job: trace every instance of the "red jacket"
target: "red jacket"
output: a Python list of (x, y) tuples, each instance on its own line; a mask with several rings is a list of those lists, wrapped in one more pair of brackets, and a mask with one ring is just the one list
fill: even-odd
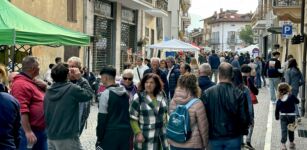
[(40, 130), (44, 130), (45, 128), (44, 115), (43, 106), (44, 92), (39, 89), (33, 81), (28, 77), (22, 74), (21, 74), (14, 76), (11, 92), (12, 95), (19, 101), (20, 105), (20, 111), (23, 115), (23, 113), (28, 113), (29, 115), (29, 121), (32, 129)]

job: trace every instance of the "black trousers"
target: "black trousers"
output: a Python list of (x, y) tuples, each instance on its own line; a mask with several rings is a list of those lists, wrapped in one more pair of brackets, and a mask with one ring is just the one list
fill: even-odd
[(123, 130), (119, 131), (107, 130), (105, 133), (104, 137), (101, 143), (101, 148), (104, 150), (129, 150), (130, 144), (133, 144), (129, 142), (131, 141), (129, 140), (132, 135), (132, 131), (130, 130)]
[(286, 143), (287, 141), (287, 136), (289, 136), (289, 141), (292, 142), (294, 141), (294, 132), (290, 131), (288, 131), (288, 127), (287, 129), (288, 124), (296, 122), (295, 121), (295, 115), (282, 115), (280, 116), (281, 132), (282, 136), (281, 141), (281, 143)]

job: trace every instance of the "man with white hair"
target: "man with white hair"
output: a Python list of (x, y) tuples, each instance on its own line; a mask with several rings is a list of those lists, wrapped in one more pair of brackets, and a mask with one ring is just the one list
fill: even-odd
[[(89, 93), (94, 94), (91, 87), (86, 79), (82, 77), (81, 72), (81, 59), (78, 57), (73, 56), (67, 60), (68, 67), (69, 69), (69, 80), (73, 83), (80, 86), (80, 87), (84, 89)], [(80, 102), (79, 105), (79, 127), (79, 132), (81, 136), (81, 134), (85, 125), (85, 124), (90, 112), (90, 103), (89, 101), (87, 102)]]
[(232, 60), (231, 65), (234, 67), (232, 68), (236, 68), (240, 69), (239, 56), (237, 55), (235, 55), (233, 61)]
[(136, 67), (134, 67), (133, 71), (134, 73), (133, 78), (134, 76), (133, 81), (136, 85), (140, 82), (143, 77), (144, 71), (148, 69), (149, 68), (148, 66), (143, 64), (143, 58), (141, 57), (137, 57), (136, 60)]
[(210, 64), (206, 63), (203, 63), (199, 68), (199, 76), (198, 80), (199, 86), (201, 89), (202, 93), (207, 89), (216, 84), (210, 80), (211, 73), (212, 73)]
[(152, 57), (154, 58), (151, 58), (151, 68), (150, 68), (146, 70), (145, 71), (143, 75), (144, 76), (149, 73), (154, 73), (158, 75), (161, 79), (164, 84), (164, 89), (163, 89), (165, 93), (166, 93), (170, 92), (168, 90), (168, 84), (167, 80), (166, 75), (160, 68), (159, 70), (160, 63), (160, 59), (156, 57)]

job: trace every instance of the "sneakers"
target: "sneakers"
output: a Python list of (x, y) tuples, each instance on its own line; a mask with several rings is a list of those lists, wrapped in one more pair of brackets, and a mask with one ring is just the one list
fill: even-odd
[(291, 142), (290, 143), (289, 148), (293, 150), (294, 148), (295, 150), (295, 143)]
[(281, 150), (287, 150), (286, 144), (281, 144)]
[(250, 142), (248, 142), (245, 144), (245, 148), (246, 148), (250, 150), (255, 150), (255, 148), (253, 148)]

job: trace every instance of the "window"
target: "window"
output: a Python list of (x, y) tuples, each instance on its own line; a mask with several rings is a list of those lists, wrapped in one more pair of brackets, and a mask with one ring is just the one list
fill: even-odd
[(76, 0), (67, 0), (67, 21), (73, 22), (77, 22), (77, 6), (76, 8), (77, 3)]
[(64, 61), (66, 62), (70, 57), (74, 56), (79, 57), (79, 51), (80, 47), (76, 46), (64, 46)]

